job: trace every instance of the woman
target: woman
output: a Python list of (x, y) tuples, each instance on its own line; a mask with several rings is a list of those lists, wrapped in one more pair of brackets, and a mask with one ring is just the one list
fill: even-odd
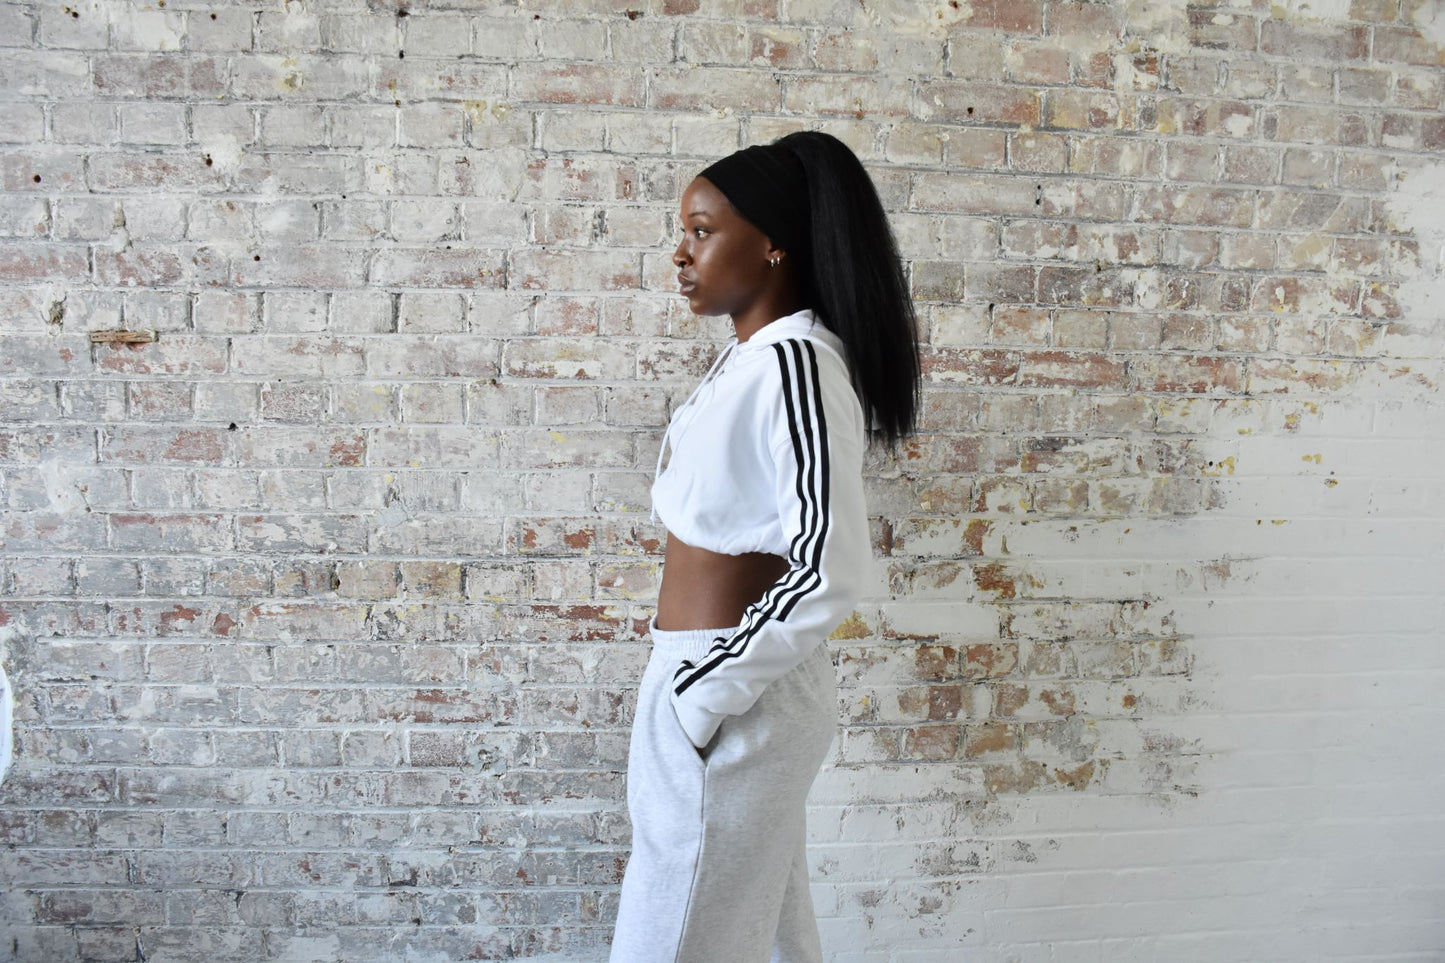
[(657, 463), (671, 440), (673, 457), (652, 487), (653, 506), (668, 528), (663, 579), (651, 631), (653, 649), (640, 688), (630, 747), (627, 794), (634, 844), (623, 882), (611, 955), (613, 963), (791, 963), (822, 960), (805, 859), (805, 799), (836, 732), (835, 674), (825, 641), (870, 586), (871, 551), (861, 473), (868, 436), (891, 446), (913, 431), (919, 388), (916, 323), (894, 240), (873, 183), (852, 151), (831, 135), (801, 131), (733, 154), (703, 170), (685, 189), (679, 210), (685, 234), (673, 255), (682, 292), (697, 315), (730, 315), (736, 331), (699, 387), (669, 422)]

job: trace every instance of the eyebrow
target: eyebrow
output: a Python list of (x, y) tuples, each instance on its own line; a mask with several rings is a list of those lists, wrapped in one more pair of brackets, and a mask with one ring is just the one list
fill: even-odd
[(687, 216), (696, 216), (700, 215), (705, 216), (710, 216), (710, 212), (704, 209), (689, 211)]

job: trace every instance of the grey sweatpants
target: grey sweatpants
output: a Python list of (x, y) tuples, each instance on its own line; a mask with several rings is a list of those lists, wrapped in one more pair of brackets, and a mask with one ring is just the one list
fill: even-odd
[(663, 630), (651, 625), (653, 649), (640, 685), (629, 750), (627, 796), (632, 828), (632, 852), (624, 874), (610, 962), (623, 963), (820, 963), (822, 953), (810, 892), (805, 848), (805, 799), (833, 740), (837, 724), (836, 679), (826, 644), (819, 644), (802, 663), (768, 685), (746, 714), (726, 717), (710, 745), (700, 752), (691, 744), (673, 710), (667, 689), (682, 658), (699, 660), (717, 636), (733, 629)]

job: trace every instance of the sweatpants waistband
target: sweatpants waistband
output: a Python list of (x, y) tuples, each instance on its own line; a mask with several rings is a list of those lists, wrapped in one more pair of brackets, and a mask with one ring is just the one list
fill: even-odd
[(737, 631), (738, 626), (728, 627), (679, 630), (666, 630), (656, 627), (655, 616), (649, 621), (649, 634), (651, 638), (654, 652), (660, 653), (669, 658), (697, 660), (704, 656), (719, 637), (729, 637)]

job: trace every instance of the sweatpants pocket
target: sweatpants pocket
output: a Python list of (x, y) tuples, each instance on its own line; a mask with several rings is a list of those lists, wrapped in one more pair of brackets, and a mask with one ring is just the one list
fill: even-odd
[(671, 699), (669, 690), (664, 686), (659, 697), (665, 706), (664, 711), (671, 720), (671, 724), (676, 736), (680, 751), (695, 762), (698, 769), (703, 769), (706, 765), (706, 757), (694, 746), (682, 725)]

